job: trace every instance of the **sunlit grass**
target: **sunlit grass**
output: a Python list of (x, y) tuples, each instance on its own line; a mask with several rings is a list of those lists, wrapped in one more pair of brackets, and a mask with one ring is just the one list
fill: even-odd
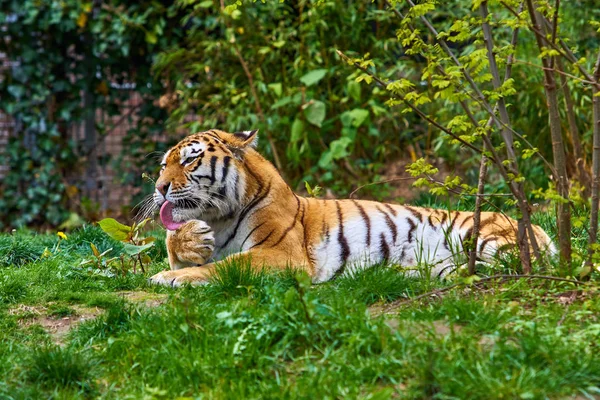
[[(600, 352), (597, 347), (599, 331), (600, 300), (588, 290), (576, 291), (573, 285), (561, 282), (527, 281), (492, 283), (479, 288), (460, 286), (440, 296), (406, 303), (390, 313), (381, 313), (383, 306), (394, 301), (406, 301), (429, 290), (443, 288), (457, 281), (426, 280), (407, 276), (399, 269), (384, 265), (352, 272), (325, 284), (311, 285), (293, 268), (283, 271), (256, 271), (239, 262), (221, 266), (208, 286), (175, 290), (147, 285), (146, 276), (129, 274), (110, 278), (78, 267), (81, 259), (89, 256), (89, 242), (105, 249), (114, 245), (93, 227), (72, 234), (61, 245), (61, 252), (45, 258), (37, 257), (0, 269), (0, 398), (139, 398), (160, 399), (203, 396), (209, 398), (474, 398), (560, 398), (568, 395), (593, 396), (600, 394)], [(99, 315), (74, 327), (60, 342), (42, 322), (76, 317), (77, 306), (99, 309)], [(166, 294), (165, 303), (151, 307), (131, 301), (122, 293), (137, 291)], [(55, 237), (20, 233), (38, 249), (54, 243)], [(163, 252), (159, 246), (148, 274), (167, 268)], [(507, 259), (489, 273), (518, 270), (518, 259)], [(553, 222), (541, 221), (547, 230)], [(8, 234), (0, 240), (13, 240)]]

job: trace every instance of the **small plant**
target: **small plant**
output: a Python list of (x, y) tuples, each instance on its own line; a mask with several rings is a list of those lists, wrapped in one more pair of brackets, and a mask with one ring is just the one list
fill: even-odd
[(315, 198), (317, 198), (321, 196), (323, 188), (321, 186), (317, 185), (313, 187), (311, 187), (309, 183), (305, 180), (305, 187), (309, 196)]
[(58, 253), (60, 250), (60, 245), (63, 240), (67, 240), (68, 239), (67, 235), (64, 232), (60, 231), (58, 232), (57, 233), (58, 240), (57, 242), (52, 249), (53, 250), (49, 250), (47, 246), (41, 255), (41, 258), (46, 258)]
[(109, 253), (114, 249), (110, 248), (101, 253), (97, 247), (97, 246), (90, 242), (90, 247), (92, 251), (93, 258), (84, 260), (80, 263), (80, 266), (90, 265), (94, 265), (95, 268), (99, 270), (105, 270), (109, 269), (118, 258), (117, 257), (109, 258), (106, 257), (108, 253)]
[[(129, 261), (133, 268), (133, 272), (137, 273), (137, 265), (144, 274), (145, 272), (144, 266), (152, 262), (147, 252), (150, 248), (154, 246), (156, 238), (152, 236), (142, 236), (141, 232), (150, 219), (148, 218), (139, 223), (134, 222), (131, 226), (124, 225), (112, 218), (107, 218), (102, 220), (98, 223), (102, 230), (109, 236), (114, 239), (123, 243), (123, 251), (130, 259)], [(123, 272), (126, 265), (123, 254), (120, 259)], [(95, 256), (104, 256), (107, 252), (100, 254), (96, 249), (94, 252)], [(111, 258), (111, 262), (117, 260)]]

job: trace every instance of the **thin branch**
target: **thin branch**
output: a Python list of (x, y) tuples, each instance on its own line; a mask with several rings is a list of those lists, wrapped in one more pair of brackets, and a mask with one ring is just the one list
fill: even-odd
[[(246, 75), (248, 80), (251, 92), (254, 99), (255, 106), (258, 114), (260, 118), (263, 122), (267, 122), (255, 87), (253, 78), (251, 73), (236, 43), (234, 43), (233, 46), (235, 52)], [(280, 173), (284, 174), (283, 166), (280, 159), (276, 146), (272, 137), (268, 129), (267, 128), (266, 133), (267, 139), (272, 152), (275, 164)]]
[[(555, 44), (556, 43), (556, 39), (558, 24), (558, 17), (560, 5), (560, 0), (556, 0), (554, 10), (554, 12), (552, 24), (552, 28), (551, 43)], [(550, 68), (554, 68), (554, 58), (552, 58), (550, 62)]]
[(481, 214), (481, 204), (483, 200), (481, 196), (485, 190), (485, 182), (487, 171), (487, 157), (481, 156), (480, 167), (478, 181), (477, 197), (475, 203), (475, 208), (473, 216), (473, 225), (471, 249), (469, 253), (468, 270), (469, 275), (475, 275), (475, 266), (477, 255), (477, 246), (479, 237)]
[(381, 184), (398, 181), (413, 180), (417, 179), (414, 177), (400, 177), (398, 178), (394, 178), (388, 179), (381, 181), (373, 182), (362, 185), (353, 190), (349, 195), (349, 198), (352, 199), (355, 193), (368, 186)]
[(542, 41), (556, 51), (571, 64), (575, 65), (582, 75), (585, 76), (588, 81), (592, 82), (591, 84), (600, 88), (600, 82), (594, 80), (593, 76), (580, 64), (574, 54), (562, 39), (559, 39), (560, 47), (556, 44), (547, 39), (542, 31), (527, 21), (523, 20), (518, 12), (504, 1), (499, 1), (504, 7), (521, 21), (526, 22), (529, 29), (533, 31)]
[(513, 223), (514, 220), (509, 217), (505, 212), (496, 205), (484, 197), (505, 196), (501, 194), (487, 194), (483, 195), (475, 194), (465, 194), (465, 193), (453, 188), (449, 188), (442, 182), (436, 180), (432, 177), (428, 175), (424, 175), (429, 182), (445, 188), (449, 192), (459, 196), (464, 196), (468, 197), (470, 196), (480, 198), (487, 205), (491, 207), (499, 214), (503, 216), (508, 224), (510, 225), (514, 232), (518, 232)]
[[(257, 113), (262, 122), (266, 124), (266, 119), (262, 107), (260, 103), (260, 99), (256, 91), (253, 77), (234, 37), (231, 41), (234, 51), (245, 73), (254, 101)], [(283, 175), (285, 174), (275, 143), (268, 129), (266, 129), (267, 140), (272, 153), (275, 164), (280, 173)], [(223, 15), (225, 7), (224, 0), (220, 0), (220, 6), (221, 12)], [(225, 19), (225, 24), (230, 27), (226, 16)]]
[[(536, 148), (525, 137), (515, 130), (509, 125), (504, 124), (501, 120), (494, 118), (497, 110), (497, 105), (496, 105), (490, 117), (491, 121), (500, 123), (503, 129), (507, 129), (522, 140), (532, 150)], [(510, 54), (507, 59), (507, 62), (504, 81), (510, 78), (514, 56), (514, 54)], [(474, 117), (463, 100), (459, 100), (459, 103), (473, 124), (477, 125), (476, 119)], [(553, 175), (557, 175), (553, 165), (538, 151), (535, 155), (540, 158), (544, 164), (548, 167)], [(486, 105), (481, 99), (465, 90), (463, 93), (485, 109)], [(514, 28), (511, 40), (511, 45), (514, 50), (516, 46), (519, 30), (519, 28)], [(386, 5), (391, 8), (394, 13), (401, 19), (405, 19), (404, 15), (387, 1), (386, 0)], [(442, 66), (438, 64), (436, 68), (443, 76), (450, 77)], [(414, 31), (416, 30), (411, 24), (407, 24), (409, 28)], [(523, 3), (522, 2), (518, 11), (522, 11), (523, 7)]]
[(595, 84), (595, 82), (586, 80), (571, 74), (564, 72), (562, 69), (545, 67), (544, 66), (525, 61), (521, 60), (515, 60), (514, 63), (526, 65), (540, 69), (544, 71), (550, 71), (570, 78), (585, 84)]
[[(468, 147), (479, 154), (483, 154), (482, 150), (465, 141), (448, 129), (438, 123), (418, 108), (409, 102), (402, 96), (400, 100), (418, 115), (431, 124), (444, 132), (467, 147)], [(370, 76), (375, 82), (385, 89), (388, 85), (388, 84), (359, 64), (353, 61), (342, 52), (336, 49), (337, 54), (344, 60)]]
[[(477, 85), (465, 66), (463, 65), (448, 45), (445, 40), (439, 38), (439, 33), (431, 23), (425, 16), (420, 16), (421, 20), (436, 39), (446, 54), (451, 58), (455, 65), (460, 68), (463, 75), (476, 95), (479, 99), (481, 104), (494, 120), (499, 129), (503, 129), (503, 126), (495, 115), (492, 107), (486, 99), (484, 95)], [(514, 156), (514, 148), (512, 148), (512, 142), (508, 141), (511, 143), (507, 143), (507, 151), (513, 154), (513, 156), (508, 158), (516, 159), (516, 156)], [(411, 0), (406, 0), (411, 7), (415, 7), (415, 3)]]
[[(501, 162), (497, 162), (494, 160), (500, 160), (491, 141), (487, 135), (483, 135), (484, 142), (489, 151), (492, 153), (493, 159), (505, 181), (506, 181), (517, 200), (518, 205), (522, 215), (523, 222), (527, 228), (535, 255), (539, 260), (541, 255), (531, 224), (529, 215), (530, 209), (523, 190), (522, 184), (518, 184), (509, 178), (509, 173)], [(512, 132), (516, 133), (510, 126), (499, 120), (483, 95), (466, 69), (454, 54), (445, 41), (440, 39), (437, 31), (424, 15), (420, 17), (422, 21), (436, 38), (446, 53), (462, 71), (463, 75), (477, 95), (476, 101), (489, 113), (490, 117), (500, 129), (507, 129)], [(516, 163), (516, 157), (510, 141), (505, 141), (508, 153), (513, 165), (508, 166), (512, 175), (517, 176), (519, 171), (515, 169)], [(464, 101), (460, 100), (459, 103), (473, 124), (478, 125), (477, 121)], [(513, 40), (515, 44), (518, 33), (518, 29), (513, 30)], [(394, 11), (399, 17), (403, 18), (402, 14), (392, 7)], [(415, 5), (411, 0), (406, 0), (413, 8)], [(528, 258), (525, 252), (526, 248), (523, 248), (525, 258)], [(526, 266), (530, 264), (524, 260), (524, 265)], [(509, 69), (506, 73), (510, 73)]]
[[(353, 198), (356, 193), (365, 187), (373, 185), (383, 184), (396, 181), (415, 180), (418, 178), (414, 177), (398, 177), (375, 182), (371, 182), (360, 186), (355, 189), (349, 194), (349, 198)], [(447, 188), (450, 192), (461, 196), (470, 197), (511, 197), (513, 194), (503, 193), (490, 193), (486, 194), (484, 193), (470, 194)], [(436, 184), (440, 186), (445, 186), (443, 182), (438, 181), (434, 180), (430, 175), (426, 175), (427, 179), (432, 183)], [(491, 202), (490, 205), (494, 205)]]

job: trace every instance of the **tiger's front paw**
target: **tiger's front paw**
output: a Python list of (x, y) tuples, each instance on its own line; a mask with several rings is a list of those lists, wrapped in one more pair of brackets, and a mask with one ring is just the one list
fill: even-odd
[(172, 269), (178, 269), (186, 267), (202, 265), (206, 264), (214, 250), (214, 233), (211, 227), (203, 221), (199, 220), (190, 220), (175, 231), (168, 231), (166, 243), (169, 256), (169, 261)]
[(195, 286), (208, 284), (209, 273), (200, 267), (194, 267), (192, 268), (186, 268), (174, 271), (163, 271), (149, 278), (149, 283), (159, 285), (168, 286), (176, 288), (188, 284)]

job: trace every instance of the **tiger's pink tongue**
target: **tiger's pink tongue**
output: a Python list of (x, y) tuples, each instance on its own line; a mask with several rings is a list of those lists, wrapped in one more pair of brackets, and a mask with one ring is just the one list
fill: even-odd
[(184, 222), (177, 222), (173, 221), (173, 217), (172, 213), (173, 209), (173, 203), (169, 202), (170, 201), (165, 201), (161, 207), (160, 212), (160, 218), (163, 224), (167, 229), (172, 231), (176, 230), (184, 224)]

